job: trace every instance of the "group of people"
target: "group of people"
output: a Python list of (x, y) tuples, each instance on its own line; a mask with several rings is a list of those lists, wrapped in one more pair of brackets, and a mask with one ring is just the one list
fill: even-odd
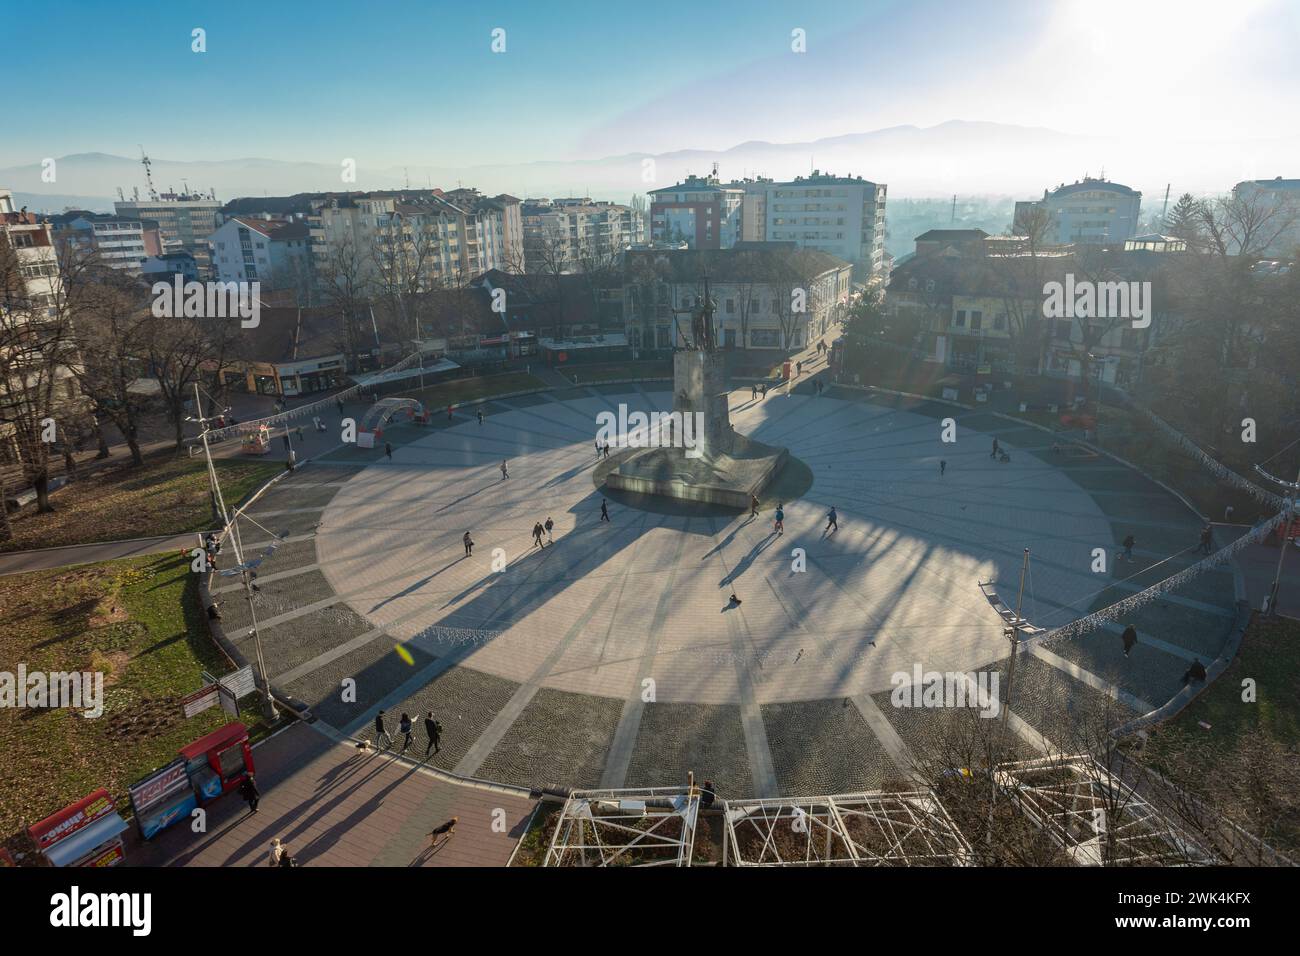
[[(426, 756), (439, 753), (442, 725), (435, 718), (433, 712), (429, 711), (423, 721), (427, 737)], [(380, 710), (375, 718), (375, 748), (379, 749), (382, 740), (388, 748), (394, 745), (393, 738), (386, 729), (385, 710)], [(408, 714), (403, 712), (400, 717), (398, 731), (404, 738), (400, 753), (405, 753), (413, 741), (414, 723)]]
[[(534, 547), (545, 547), (547, 543), (553, 544), (553, 534), (554, 522), (549, 515), (545, 522), (536, 522), (532, 531), (532, 535), (534, 542)], [(543, 542), (542, 538), (544, 533), (548, 541)]]
[(609, 457), (610, 445), (607, 441), (602, 445), (600, 441), (596, 439), (594, 446), (597, 459), (605, 458), (606, 459)]

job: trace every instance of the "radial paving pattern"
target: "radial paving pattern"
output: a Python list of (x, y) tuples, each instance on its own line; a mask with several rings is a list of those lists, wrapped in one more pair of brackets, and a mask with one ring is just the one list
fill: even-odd
[[(392, 431), (393, 456), (347, 448), (314, 465), (257, 502), (254, 520), (292, 538), (262, 569), (259, 613), (271, 678), (337, 727), (364, 733), (377, 708), (437, 713), (447, 732), (435, 763), (461, 773), (532, 785), (616, 786), (672, 783), (692, 768), (730, 795), (865, 788), (901, 775), (918, 718), (888, 705), (895, 672), (973, 670), (996, 666), (1006, 652), (1000, 620), (982, 597), (977, 582), (995, 580), (1005, 601), (1013, 604), (1024, 547), (1033, 554), (1024, 607), (1030, 621), (1049, 627), (1108, 604), (1188, 564), (1198, 520), (1171, 495), (1110, 460), (1062, 458), (1044, 433), (989, 415), (928, 403), (877, 403), (842, 390), (750, 400), (748, 389), (731, 394), (733, 424), (763, 442), (785, 446), (813, 471), (813, 487), (786, 507), (785, 534), (774, 535), (770, 502), (760, 515), (650, 513), (611, 502), (611, 523), (599, 521), (601, 494), (593, 487), (595, 415), (625, 405), (646, 411), (671, 407), (669, 392), (609, 385), (489, 403), (483, 426), (470, 413), (430, 428)], [(1017, 711), (1044, 732), (1080, 698), (1109, 694), (1134, 712), (1167, 700), (1192, 655), (1214, 656), (1231, 625), (1232, 576), (1213, 574), (1139, 614), (1140, 646), (1125, 660), (1118, 637), (1104, 631), (1039, 653), (1018, 677)], [(1111, 555), (1128, 532), (1138, 537), (1137, 561), (1118, 576), (1164, 559), (1164, 564), (1126, 582), (1092, 570), (1095, 547)], [(554, 545), (533, 547), (531, 528), (549, 516), (555, 521)], [(957, 442), (941, 442), (942, 418), (957, 418)], [(1013, 460), (1001, 464), (988, 454), (995, 435)], [(837, 508), (839, 530), (826, 533), (826, 511)], [(237, 627), (244, 610), (231, 600), (226, 618)], [(345, 678), (356, 680), (355, 702), (340, 693)], [(472, 557), (460, 545), (467, 529), (476, 543)]]

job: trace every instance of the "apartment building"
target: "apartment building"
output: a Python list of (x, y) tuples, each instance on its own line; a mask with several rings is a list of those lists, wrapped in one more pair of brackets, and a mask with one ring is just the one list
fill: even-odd
[(1140, 215), (1141, 193), (1127, 186), (1096, 178), (1087, 177), (1072, 184), (1062, 184), (1054, 190), (1044, 192), (1042, 200), (1018, 201), (1015, 206), (1012, 232), (1022, 235), (1027, 234), (1035, 210), (1045, 210), (1048, 233), (1044, 238), (1047, 242), (1089, 244), (1120, 243), (1136, 235)]
[(701, 177), (692, 175), (675, 185), (651, 191), (650, 226), (650, 240), (657, 242), (685, 241), (691, 250), (730, 249), (741, 239), (741, 219), (745, 190), (731, 185), (723, 185), (715, 175)]
[(1261, 228), (1270, 238), (1261, 252), (1262, 256), (1284, 259), (1293, 259), (1300, 255), (1300, 179), (1285, 179), (1280, 176), (1270, 180), (1243, 181), (1233, 187), (1233, 197), (1259, 205), (1269, 222)]
[(312, 284), (312, 262), (309, 230), (306, 221), (299, 219), (277, 219), (268, 217), (235, 216), (225, 222), (207, 239), (210, 249), (213, 277), (224, 282), (258, 281), (264, 291), (279, 289), (299, 289), (305, 294)]
[(218, 200), (197, 194), (180, 194), (168, 192), (160, 195), (157, 199), (118, 201), (114, 204), (116, 215), (130, 219), (151, 220), (157, 223), (162, 243), (161, 252), (187, 251), (194, 255), (201, 271), (206, 273), (211, 264), (207, 240), (221, 224), (221, 204)]
[(524, 255), (523, 222), (518, 199), (505, 195), (487, 197), (470, 188), (446, 192), (436, 189), (348, 194), (327, 194), (311, 199), (311, 212), (307, 217), (313, 263), (318, 281), (328, 281), (345, 267), (361, 285), (422, 290), (465, 283), (473, 277), (493, 268), (507, 270), (522, 263)]
[(116, 215), (74, 210), (51, 217), (56, 245), (60, 249), (77, 250), (84, 254), (92, 253), (98, 262), (111, 268), (139, 274), (142, 262), (149, 256), (162, 254), (162, 243), (158, 223)]
[(627, 247), (645, 241), (645, 218), (641, 210), (609, 202), (599, 202), (583, 197), (556, 199), (528, 199), (523, 202), (522, 211), (525, 257), (533, 269), (558, 269), (562, 272), (573, 272), (608, 264)]
[(769, 184), (766, 188), (766, 239), (770, 241), (792, 241), (802, 248), (824, 252), (854, 264), (859, 282), (885, 276), (885, 219), (887, 186), (855, 177), (837, 176), (814, 170), (812, 174), (787, 182)]

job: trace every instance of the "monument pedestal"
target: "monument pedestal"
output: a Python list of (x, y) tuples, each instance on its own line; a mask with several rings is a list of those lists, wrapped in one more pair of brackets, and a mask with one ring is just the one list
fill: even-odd
[(680, 413), (683, 421), (698, 413), (700, 418), (691, 419), (703, 425), (694, 436), (695, 450), (679, 447), (655, 447), (634, 451), (604, 478), (607, 486), (614, 489), (748, 510), (752, 496), (758, 496), (780, 471), (789, 456), (787, 450), (757, 442), (735, 432), (729, 420), (725, 355), (719, 351), (683, 350), (674, 354), (674, 384), (673, 413)]

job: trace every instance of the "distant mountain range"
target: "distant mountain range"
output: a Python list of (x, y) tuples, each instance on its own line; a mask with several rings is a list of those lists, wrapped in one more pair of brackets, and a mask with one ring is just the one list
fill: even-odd
[[(1080, 136), (1047, 129), (986, 122), (952, 121), (931, 127), (900, 126), (797, 143), (746, 142), (721, 151), (690, 149), (658, 154), (634, 153), (588, 160), (555, 160), (471, 166), (358, 167), (355, 184), (342, 182), (341, 167), (327, 163), (246, 158), (215, 161), (152, 160), (154, 184), (160, 190), (215, 191), (218, 199), (352, 189), (471, 185), (489, 194), (507, 193), (520, 197), (579, 195), (626, 201), (634, 194), (675, 183), (688, 173), (705, 174), (717, 163), (723, 180), (760, 175), (783, 181), (816, 169), (888, 183), (891, 196), (997, 195), (1031, 198), (1060, 183), (1100, 174), (1142, 190), (1149, 200), (1162, 199), (1166, 183), (1172, 183), (1173, 192), (1220, 193), (1243, 179), (1300, 175), (1300, 134), (1265, 142), (1233, 143), (1191, 140), (1176, 143), (1123, 140), (1102, 136)], [(0, 169), (0, 185), (13, 189), (18, 203), (39, 211), (60, 211), (69, 205), (110, 211), (119, 186), (129, 199), (133, 189), (146, 190), (140, 159), (101, 153), (80, 153), (57, 158), (55, 183), (42, 182), (40, 162)]]

